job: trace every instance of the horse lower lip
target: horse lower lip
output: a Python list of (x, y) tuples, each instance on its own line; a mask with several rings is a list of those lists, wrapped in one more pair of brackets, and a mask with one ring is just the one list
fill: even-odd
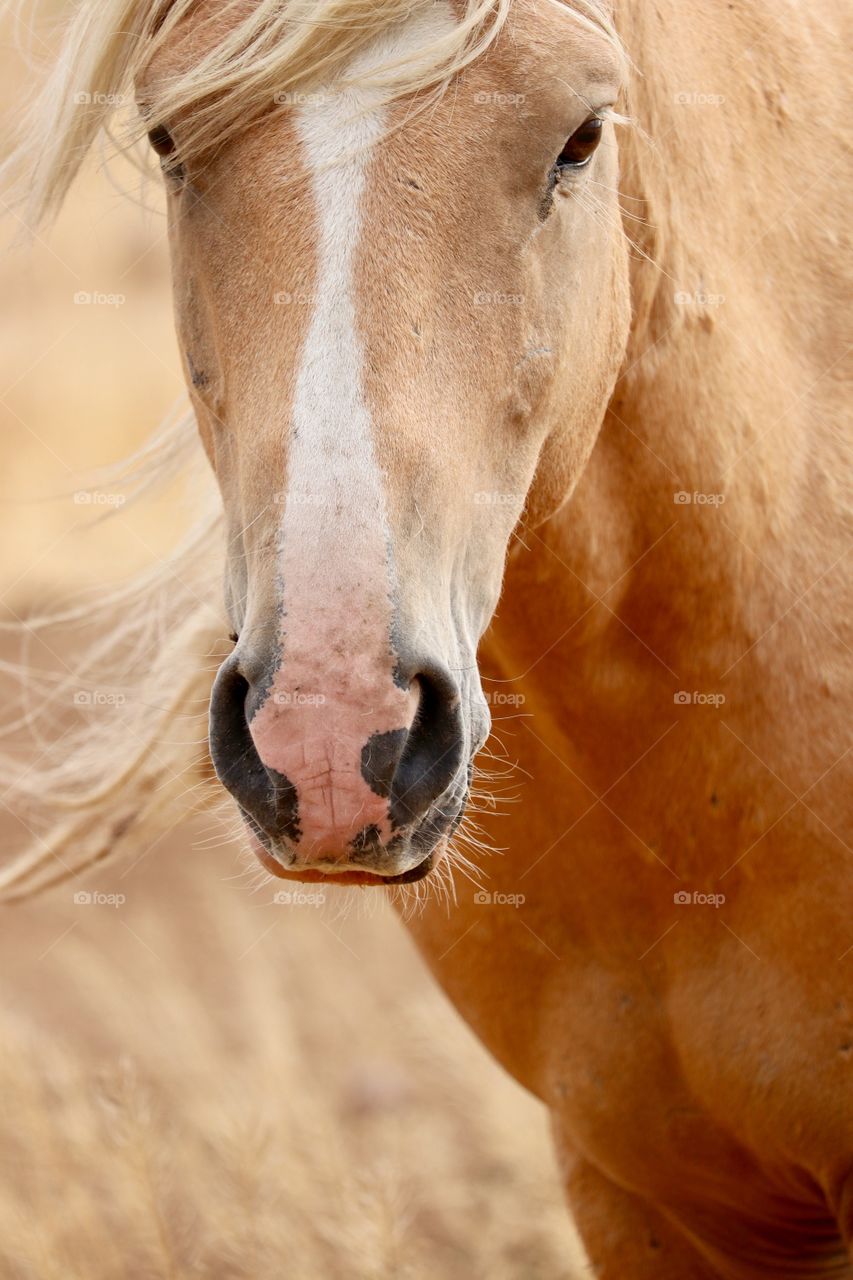
[(426, 876), (432, 868), (432, 859), (428, 858), (418, 866), (406, 872), (393, 876), (383, 876), (362, 870), (347, 870), (339, 872), (322, 871), (309, 868), (301, 869), (295, 868), (285, 869), (279, 864), (273, 865), (274, 860), (261, 859), (264, 866), (279, 878), (293, 880), (304, 883), (346, 887), (352, 886), (377, 887), (414, 883)]
[(433, 869), (436, 854), (430, 853), (419, 865), (397, 875), (385, 876), (361, 869), (349, 869), (336, 872), (314, 868), (284, 867), (261, 842), (257, 835), (250, 829), (251, 842), (254, 853), (265, 869), (278, 878), (289, 879), (305, 883), (320, 883), (330, 885), (349, 886), (353, 885), (378, 887), (414, 883), (422, 879)]
[(424, 878), (432, 870), (434, 863), (434, 854), (430, 853), (420, 864), (408, 871), (392, 877), (384, 878), (387, 883), (397, 884), (414, 883)]

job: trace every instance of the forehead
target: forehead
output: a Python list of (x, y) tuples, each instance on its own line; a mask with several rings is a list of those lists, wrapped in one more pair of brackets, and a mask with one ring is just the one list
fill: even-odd
[[(609, 34), (608, 0), (551, 0), (511, 0), (505, 22), (482, 54), (465, 68), (462, 76), (467, 84), (481, 82), (532, 97), (547, 95), (549, 88), (564, 88), (581, 95), (598, 91), (612, 97), (618, 92), (625, 72), (625, 59), (616, 41)], [(259, 7), (258, 0), (241, 0), (223, 7), (217, 0), (199, 0), (163, 42), (145, 69), (139, 89), (141, 96), (155, 95), (158, 83), (172, 86), (186, 76), (189, 90), (196, 68), (219, 49), (225, 49), (240, 23), (250, 19)], [(317, 26), (318, 59), (299, 57), (304, 64), (304, 90), (329, 82), (321, 73), (327, 52), (332, 51), (332, 66), (341, 67), (340, 51), (345, 54), (360, 20), (354, 9), (350, 24), (336, 5), (337, 17)], [(448, 27), (464, 18), (465, 0), (414, 0), (405, 13), (410, 28), (434, 33), (445, 15)], [(370, 51), (370, 44), (384, 45), (395, 24), (382, 22), (380, 10), (400, 14), (399, 6), (377, 4), (371, 12), (369, 40), (359, 35), (355, 57)], [(280, 70), (293, 88), (298, 89), (302, 66), (295, 68), (283, 59)], [(250, 58), (246, 52), (241, 56), (241, 72), (250, 68)], [(269, 111), (283, 106), (271, 97)], [(270, 50), (265, 50), (265, 60), (270, 61)], [(205, 84), (200, 80), (199, 89), (203, 95)]]
[(548, 76), (576, 80), (578, 88), (598, 83), (618, 89), (625, 71), (624, 57), (617, 43), (600, 24), (587, 16), (587, 6), (576, 7), (564, 0), (518, 0), (512, 5), (506, 24), (487, 53), (471, 70), (486, 72), (490, 70), (527, 81), (531, 89), (546, 88)]

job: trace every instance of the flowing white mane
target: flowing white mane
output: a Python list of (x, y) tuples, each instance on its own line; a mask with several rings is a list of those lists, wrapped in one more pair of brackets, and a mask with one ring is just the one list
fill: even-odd
[[(231, 0), (215, 6), (195, 0), (84, 0), (64, 35), (55, 65), (25, 119), (19, 146), (0, 171), (4, 187), (16, 180), (25, 187), (30, 220), (34, 224), (58, 209), (80, 165), (99, 133), (121, 117), (120, 140), (127, 146), (153, 125), (181, 116), (181, 151), (187, 161), (217, 146), (278, 107), (289, 93), (307, 90), (321, 80), (353, 84), (347, 73), (355, 55), (388, 27), (432, 6), (434, 0)], [(391, 98), (439, 88), (485, 51), (501, 29), (515, 0), (465, 0), (456, 29), (371, 73), (370, 86)], [(160, 54), (180, 47), (190, 33), (195, 44), (205, 27), (211, 28), (203, 57), (189, 59), (147, 88), (144, 104), (136, 101), (137, 86)], [(552, 0), (576, 21), (616, 38), (605, 0)]]

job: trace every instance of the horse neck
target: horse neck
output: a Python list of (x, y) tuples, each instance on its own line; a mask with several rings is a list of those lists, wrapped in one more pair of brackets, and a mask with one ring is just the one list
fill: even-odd
[[(812, 241), (835, 234), (837, 199), (808, 138), (818, 92), (820, 118), (831, 121), (842, 70), (830, 31), (775, 31), (773, 13), (757, 3), (744, 15), (716, 6), (708, 20), (721, 28), (698, 39), (684, 7), (671, 3), (657, 13), (642, 5), (627, 6), (626, 46), (644, 74), (635, 81), (631, 110), (641, 127), (620, 139), (626, 234), (637, 247), (632, 258), (633, 327), (623, 369), (589, 464), (569, 502), (545, 525), (525, 531), (510, 555), (501, 613), (485, 645), (486, 670), (521, 683), (544, 706), (560, 688), (559, 711), (594, 717), (608, 698), (621, 712), (672, 706), (672, 691), (682, 686), (725, 692), (731, 704), (741, 688), (775, 722), (790, 713), (795, 681), (822, 683), (843, 638), (828, 634), (823, 620), (837, 614), (835, 560), (840, 550), (839, 496), (834, 478), (839, 407), (830, 370), (839, 356), (838, 295), (826, 282), (826, 246)], [(796, 610), (794, 626), (780, 627), (770, 644), (757, 643), (806, 587), (813, 611)], [(791, 216), (789, 153), (801, 157), (800, 179), (812, 193)], [(823, 78), (797, 62), (823, 63)], [(819, 234), (812, 223), (816, 207), (822, 216)]]

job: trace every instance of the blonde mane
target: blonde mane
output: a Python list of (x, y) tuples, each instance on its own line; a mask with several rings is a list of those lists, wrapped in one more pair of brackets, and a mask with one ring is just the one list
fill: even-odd
[[(208, 477), (196, 482), (204, 497), (199, 522), (169, 560), (117, 591), (69, 610), (5, 627), (21, 635), (22, 645), (51, 628), (98, 628), (98, 638), (84, 645), (73, 671), (35, 671), (27, 659), (4, 669), (17, 680), (22, 704), (1, 732), (6, 739), (28, 727), (36, 752), (25, 768), (9, 754), (2, 758), (6, 802), (32, 837), (24, 851), (0, 869), (0, 900), (13, 901), (67, 879), (131, 843), (142, 857), (141, 833), (147, 828), (161, 834), (167, 822), (225, 795), (215, 783), (206, 748), (207, 701), (228, 629), (221, 598), (223, 521), (220, 501)], [(181, 160), (202, 156), (319, 80), (347, 84), (347, 64), (378, 33), (434, 0), (229, 0), (200, 21), (212, 24), (208, 51), (187, 68), (147, 85), (143, 109), (136, 99), (136, 87), (157, 56), (181, 39), (180, 26), (200, 8), (199, 0), (84, 0), (62, 37), (55, 63), (24, 118), (18, 146), (0, 168), (0, 184), (30, 229), (57, 213), (86, 155), (105, 133), (118, 148), (132, 149), (149, 128), (181, 114)], [(370, 85), (390, 100), (404, 95), (442, 92), (450, 80), (488, 49), (517, 0), (469, 0), (454, 32), (373, 73)], [(93, 482), (93, 488), (121, 484), (133, 498), (203, 460), (191, 414), (162, 428), (143, 453)], [(122, 700), (121, 734), (106, 742), (99, 723), (69, 729), (57, 740), (57, 728), (77, 690), (113, 690)], [(573, 20), (616, 39), (605, 0), (551, 0)], [(469, 823), (458, 839), (477, 846), (476, 827)], [(454, 861), (465, 870), (466, 860), (457, 848)]]
[[(160, 54), (187, 34), (182, 28), (199, 7), (199, 0), (85, 0), (65, 32), (55, 65), (25, 118), (20, 145), (0, 169), (0, 182), (7, 188), (16, 182), (24, 189), (29, 223), (34, 226), (58, 210), (82, 161), (101, 132), (115, 128), (116, 143), (129, 148), (154, 126), (181, 116), (181, 157), (189, 162), (223, 143), (287, 101), (287, 94), (306, 91), (319, 82), (352, 84), (346, 71), (354, 56), (384, 29), (409, 17), (417, 8), (429, 8), (435, 0), (231, 0), (202, 16), (200, 26), (211, 25), (211, 45), (202, 57), (148, 87), (143, 105), (136, 101), (137, 86)], [(453, 31), (372, 73), (370, 86), (390, 99), (440, 88), (485, 52), (503, 26), (515, 0), (466, 0), (465, 12)], [(619, 44), (605, 0), (549, 0), (579, 23), (603, 33)]]
[[(159, 55), (187, 37), (186, 24), (199, 8), (199, 0), (90, 0), (82, 5), (67, 31), (56, 64), (27, 119), (22, 143), (5, 168), (26, 183), (28, 216), (34, 224), (58, 210), (84, 157), (102, 130), (114, 127), (117, 144), (129, 147), (151, 127), (182, 117), (181, 158), (191, 162), (286, 103), (288, 94), (309, 90), (319, 82), (347, 84), (346, 66), (380, 32), (433, 0), (232, 0), (212, 11), (207, 5), (193, 27), (194, 38), (210, 26), (209, 48), (186, 68), (162, 77), (146, 88), (145, 102), (137, 102), (137, 87)], [(511, 0), (467, 0), (466, 12), (452, 33), (375, 72), (372, 85), (389, 99), (430, 89), (449, 79), (484, 51), (506, 19)]]

